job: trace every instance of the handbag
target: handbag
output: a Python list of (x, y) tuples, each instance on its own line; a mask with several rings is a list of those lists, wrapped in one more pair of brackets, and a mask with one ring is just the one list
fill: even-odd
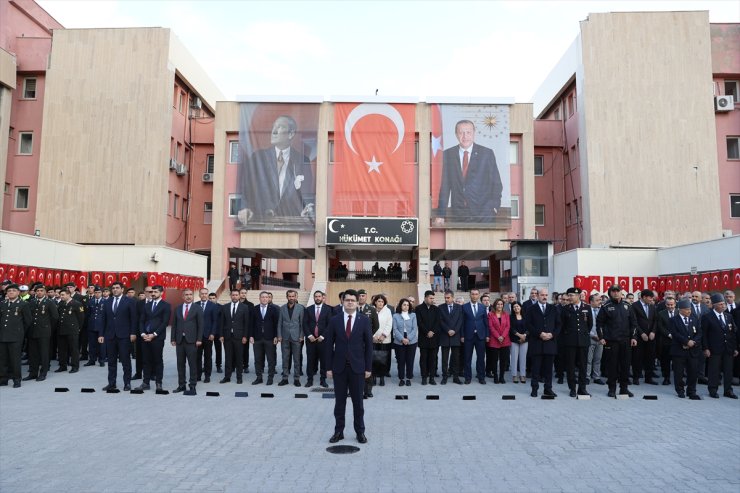
[(390, 366), (390, 351), (383, 349), (384, 346), (388, 346), (381, 343), (373, 343), (373, 348), (372, 363), (373, 373), (385, 375)]

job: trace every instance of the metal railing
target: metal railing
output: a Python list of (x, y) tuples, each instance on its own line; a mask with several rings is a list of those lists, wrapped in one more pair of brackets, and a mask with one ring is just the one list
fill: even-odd
[(300, 283), (296, 281), (291, 281), (273, 277), (266, 276), (268, 277), (260, 277), (260, 284), (263, 285), (288, 288), (296, 289), (300, 289)]
[(416, 282), (416, 271), (398, 271), (390, 272), (367, 270), (358, 270), (330, 269), (329, 276), (330, 281), (348, 282), (353, 281), (378, 282)]

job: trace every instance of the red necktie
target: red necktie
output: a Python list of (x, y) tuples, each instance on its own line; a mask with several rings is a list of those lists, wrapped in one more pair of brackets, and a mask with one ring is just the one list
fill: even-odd
[(316, 324), (314, 332), (314, 337), (317, 338), (319, 337), (319, 333), (318, 322), (320, 315), (320, 307), (317, 307), (316, 310), (316, 316), (315, 316), (317, 324), (316, 322)]
[(186, 304), (185, 306), (184, 317), (182, 318), (187, 319), (189, 311), (189, 304)]
[(466, 178), (467, 173), (469, 164), (469, 151), (464, 151), (463, 160), (463, 165), (462, 163), (463, 168), (462, 170), (463, 178)]
[(351, 324), (351, 320), (352, 316), (348, 314), (348, 318), (346, 328), (346, 335), (348, 340), (350, 339), (352, 327)]

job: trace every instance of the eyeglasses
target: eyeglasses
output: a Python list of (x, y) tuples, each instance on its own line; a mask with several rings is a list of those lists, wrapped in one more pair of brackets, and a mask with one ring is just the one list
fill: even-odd
[(345, 299), (344, 302), (347, 303), (355, 303), (358, 301), (355, 299)]

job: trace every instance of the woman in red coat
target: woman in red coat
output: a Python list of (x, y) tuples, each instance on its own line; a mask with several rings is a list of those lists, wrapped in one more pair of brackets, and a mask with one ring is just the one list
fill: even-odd
[[(501, 384), (505, 383), (504, 375), (509, 355), (509, 349), (511, 345), (510, 334), (510, 318), (508, 314), (504, 312), (504, 302), (500, 297), (493, 302), (493, 308), (489, 313), (489, 329), (490, 337), (487, 346), (487, 363), (490, 362), (490, 371), (496, 384)], [(497, 362), (499, 371), (496, 372)]]

